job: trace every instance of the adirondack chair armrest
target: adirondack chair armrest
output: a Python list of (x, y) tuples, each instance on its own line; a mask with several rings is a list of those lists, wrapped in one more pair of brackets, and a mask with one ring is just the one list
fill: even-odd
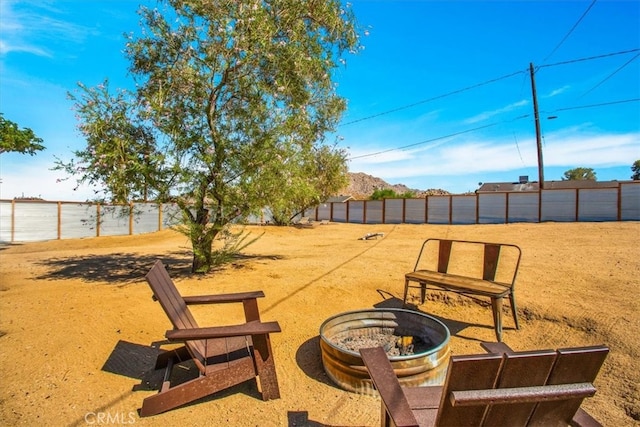
[(470, 406), (485, 405), (505, 403), (525, 403), (545, 401), (563, 400), (569, 398), (581, 398), (592, 397), (596, 392), (596, 388), (590, 383), (576, 383), (572, 384), (551, 385), (507, 388), (452, 391), (449, 396), (452, 406)]
[(173, 341), (182, 341), (206, 339), (238, 336), (255, 335), (265, 335), (271, 333), (282, 332), (278, 322), (265, 322), (253, 321), (239, 325), (235, 325), (212, 327), (172, 330), (167, 331), (165, 335), (168, 340)]
[(361, 348), (359, 351), (365, 365), (374, 384), (380, 395), (384, 409), (396, 427), (406, 427), (419, 426), (409, 404), (386, 353), (382, 347), (374, 348)]
[(186, 304), (206, 304), (229, 303), (242, 302), (248, 300), (253, 300), (264, 297), (265, 295), (263, 291), (254, 291), (250, 292), (234, 293), (211, 295), (187, 296), (182, 297)]
[(485, 351), (489, 353), (504, 354), (512, 354), (513, 350), (506, 344), (502, 342), (481, 342), (481, 346)]

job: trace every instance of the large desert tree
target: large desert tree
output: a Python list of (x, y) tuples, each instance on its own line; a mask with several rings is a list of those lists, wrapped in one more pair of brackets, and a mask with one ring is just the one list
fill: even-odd
[[(80, 128), (89, 142), (87, 149), (76, 152), (76, 160), (63, 165), (67, 170), (104, 187), (118, 201), (148, 193), (159, 200), (171, 199), (177, 203), (183, 214), (183, 231), (190, 237), (193, 248), (193, 272), (207, 272), (214, 262), (213, 243), (217, 236), (241, 216), (255, 213), (270, 203), (281, 213), (303, 208), (344, 185), (345, 154), (324, 138), (334, 131), (346, 103), (337, 94), (332, 77), (335, 68), (345, 61), (343, 55), (360, 48), (353, 13), (338, 0), (164, 0), (162, 9), (141, 8), (142, 33), (128, 35), (126, 54), (131, 63), (130, 71), (136, 82), (135, 100), (86, 87), (74, 98), (81, 117)], [(129, 107), (120, 111), (113, 107), (113, 101)]]
[(577, 168), (571, 169), (564, 172), (564, 176), (562, 178), (563, 181), (574, 180), (591, 180), (596, 181), (596, 172), (591, 168), (579, 167)]
[(638, 160), (637, 160), (632, 164), (631, 169), (633, 173), (631, 177), (632, 180), (640, 180), (640, 159)]

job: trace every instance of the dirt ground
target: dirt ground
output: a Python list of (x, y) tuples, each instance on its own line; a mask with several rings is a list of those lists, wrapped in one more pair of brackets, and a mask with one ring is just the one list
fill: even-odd
[[(206, 276), (189, 276), (190, 246), (185, 237), (169, 230), (138, 236), (110, 237), (15, 244), (0, 248), (0, 424), (37, 426), (126, 424), (204, 426), (379, 426), (380, 406), (379, 398), (346, 392), (331, 383), (322, 368), (319, 346), (319, 327), (326, 318), (345, 311), (401, 304), (404, 274), (412, 269), (422, 241), (429, 237), (455, 238), (518, 244), (524, 251), (516, 290), (521, 330), (516, 330), (505, 306), (503, 341), (517, 350), (605, 344), (612, 349), (596, 382), (597, 394), (582, 405), (607, 426), (631, 426), (640, 423), (640, 300), (637, 295), (640, 283), (640, 222), (487, 225), (367, 225), (330, 223), (311, 228), (248, 226), (250, 233), (263, 236), (244, 251), (243, 258)], [(151, 418), (140, 418), (137, 412), (158, 375), (147, 370), (154, 362), (149, 345), (162, 339), (170, 324), (143, 277), (156, 259), (163, 259), (182, 294), (187, 295), (263, 290), (267, 297), (258, 301), (263, 321), (278, 320), (283, 332), (272, 335), (281, 399), (262, 402), (253, 380), (192, 404)], [(417, 308), (442, 320), (451, 330), (452, 354), (481, 353), (480, 341), (495, 341), (490, 307), (466, 298), (431, 298)], [(236, 307), (225, 305), (221, 308), (199, 307), (194, 312), (201, 326), (237, 321)], [(383, 237), (370, 240), (357, 239), (370, 232), (384, 233)]]

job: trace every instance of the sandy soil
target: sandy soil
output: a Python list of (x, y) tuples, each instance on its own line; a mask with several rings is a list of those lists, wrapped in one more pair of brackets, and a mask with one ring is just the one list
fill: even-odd
[[(607, 426), (637, 426), (640, 419), (640, 300), (637, 296), (640, 274), (639, 252), (640, 222), (609, 223), (527, 224), (458, 226), (436, 225), (364, 225), (331, 223), (313, 228), (248, 227), (251, 234), (265, 234), (235, 263), (205, 276), (189, 276), (190, 252), (186, 238), (169, 230), (141, 236), (111, 237), (16, 244), (0, 249), (0, 425), (52, 426), (93, 424), (279, 426), (374, 426), (379, 424), (379, 398), (345, 392), (332, 384), (322, 369), (318, 342), (319, 327), (327, 317), (346, 311), (401, 303), (404, 273), (412, 270), (421, 242), (430, 236), (514, 243), (524, 250), (517, 290), (521, 329), (515, 331), (511, 317), (505, 312), (504, 341), (516, 350), (606, 344), (612, 349), (597, 380), (598, 393), (583, 406)], [(150, 373), (143, 377), (139, 370), (150, 365), (148, 345), (161, 339), (170, 325), (143, 278), (155, 259), (162, 258), (183, 295), (263, 290), (267, 296), (259, 302), (263, 320), (278, 320), (283, 331), (272, 338), (282, 399), (261, 402), (255, 383), (251, 381), (174, 411), (148, 418), (137, 417), (142, 400), (155, 392), (149, 389)], [(480, 353), (479, 342), (495, 340), (490, 308), (465, 298), (431, 298), (417, 308), (441, 319), (452, 329), (451, 349), (454, 354)], [(226, 305), (218, 311), (200, 307), (194, 312), (202, 326), (234, 321), (238, 314)], [(371, 241), (357, 239), (369, 232), (384, 232), (384, 237)]]

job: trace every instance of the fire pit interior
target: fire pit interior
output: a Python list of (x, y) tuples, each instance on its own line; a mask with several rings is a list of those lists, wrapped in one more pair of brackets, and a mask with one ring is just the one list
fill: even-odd
[(341, 313), (326, 320), (320, 327), (320, 342), (323, 366), (330, 379), (343, 389), (354, 392), (368, 394), (373, 393), (373, 386), (358, 351), (361, 348), (381, 346), (385, 349), (400, 383), (404, 386), (435, 385), (444, 383), (449, 352), (449, 344), (450, 334), (448, 328), (440, 321), (423, 313), (402, 309), (370, 309)]

